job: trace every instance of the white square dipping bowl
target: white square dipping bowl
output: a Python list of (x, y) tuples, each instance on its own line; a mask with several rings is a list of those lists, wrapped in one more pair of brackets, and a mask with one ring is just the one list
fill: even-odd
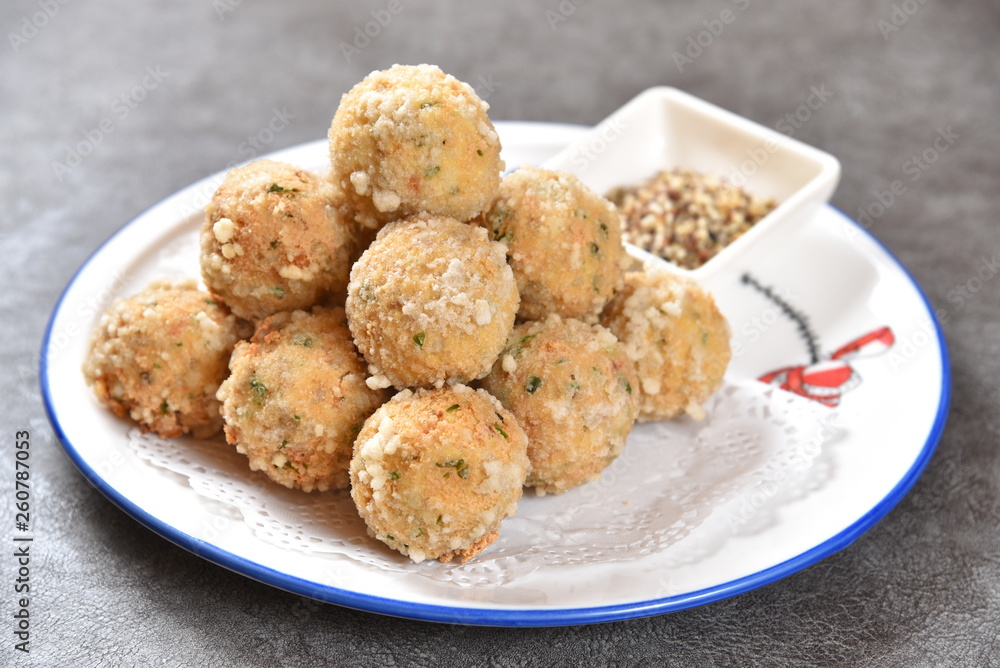
[[(832, 155), (671, 87), (652, 87), (638, 95), (578, 140), (542, 165), (546, 168), (573, 173), (602, 196), (616, 186), (639, 184), (665, 169), (686, 168), (723, 179), (759, 197), (773, 198), (779, 206), (703, 265), (690, 271), (663, 260), (668, 268), (702, 283), (711, 283), (716, 276), (743, 271), (741, 266), (761, 243), (778, 244), (784, 236), (794, 232), (793, 222), (802, 225), (829, 200), (840, 178), (840, 163)], [(628, 250), (639, 259), (650, 260), (653, 256), (631, 246)]]

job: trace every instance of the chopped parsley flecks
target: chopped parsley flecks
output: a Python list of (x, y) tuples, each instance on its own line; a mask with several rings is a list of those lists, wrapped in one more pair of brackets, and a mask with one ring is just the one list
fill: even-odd
[(418, 347), (422, 349), (423, 347), (426, 336), (424, 332), (420, 332), (413, 337), (413, 341)]
[(313, 347), (313, 339), (305, 334), (299, 333), (294, 336), (292, 340), (292, 344), (298, 346), (309, 348)]
[(430, 178), (434, 176), (440, 172), (441, 166), (437, 165), (425, 171), (425, 178)]
[(596, 255), (599, 254), (600, 250), (599, 246), (595, 243), (591, 243), (590, 246), (591, 252)]
[(490, 217), (494, 223), (493, 227), (498, 231), (500, 226), (507, 220), (513, 217), (513, 211), (502, 207), (498, 207), (491, 213)]
[(535, 338), (536, 334), (531, 334), (522, 337), (519, 342), (519, 345), (523, 345), (528, 342), (532, 339)]
[(283, 466), (282, 468), (289, 469), (295, 471), (297, 474), (299, 471), (299, 469), (293, 465), (290, 461), (286, 461)]
[(250, 380), (250, 385), (252, 393), (252, 400), (258, 405), (262, 404), (265, 397), (268, 391), (264, 383), (255, 377)]
[(273, 294), (280, 299), (283, 299), (287, 294), (285, 290), (280, 286), (275, 286), (271, 289)]
[(388, 474), (388, 477), (392, 480), (398, 480), (400, 476), (399, 476), (398, 472), (394, 471), (393, 471)]
[(480, 149), (477, 149), (477, 154), (479, 157), (483, 157), (484, 156), (484, 152)]
[(294, 414), (293, 417), (296, 421), (301, 420), (301, 416), (297, 414)]
[(281, 450), (287, 446), (288, 442), (288, 440), (286, 439), (282, 441), (282, 443), (278, 446), (278, 450)]
[(509, 436), (505, 430), (501, 427), (499, 423), (494, 423), (493, 427), (499, 432), (504, 439), (509, 439)]
[(164, 399), (160, 406), (160, 410), (162, 414), (166, 414), (170, 411), (169, 410), (168, 402)]
[(709, 338), (709, 334), (706, 330), (701, 330), (700, 334), (702, 345), (707, 344), (708, 338)]
[(453, 412), (459, 409), (461, 405), (457, 404), (453, 404), (446, 409), (447, 412)]
[(296, 193), (300, 190), (296, 188), (285, 188), (277, 183), (272, 183), (268, 190), (269, 193)]
[[(439, 462), (435, 465), (440, 468), (454, 468), (460, 478), (466, 479), (469, 475), (469, 468), (464, 459), (458, 458), (460, 459), (448, 459), (443, 462)], [(444, 477), (450, 477), (450, 471), (444, 474)]]
[(536, 376), (530, 376), (525, 386), (526, 391), (530, 394), (534, 394), (542, 385), (542, 379)]

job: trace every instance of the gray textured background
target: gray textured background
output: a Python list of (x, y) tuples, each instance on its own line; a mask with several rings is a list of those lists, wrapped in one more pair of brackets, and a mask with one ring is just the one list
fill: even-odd
[[(0, 191), (2, 230), (0, 353), (4, 382), (1, 536), (11, 536), (12, 433), (32, 429), (35, 531), (32, 664), (51, 666), (110, 665), (636, 665), (1000, 665), (1000, 450), (998, 446), (1000, 280), (994, 278), (963, 302), (955, 291), (975, 275), (977, 263), (1000, 252), (996, 206), (1000, 165), (1000, 11), (995, 1), (896, 2), (898, 30), (890, 31), (893, 2), (730, 2), (583, 2), (553, 30), (545, 11), (558, 11), (558, 0), (455, 3), (401, 0), (404, 10), (350, 63), (338, 45), (389, 2), (265, 2), (261, 0), (152, 3), (70, 0), (47, 16), (38, 14), (49, 0), (3, 2), (0, 19), (6, 37), (0, 45)], [(498, 84), (489, 98), (492, 118), (595, 123), (648, 85), (671, 84), (770, 126), (808, 100), (811, 86), (826, 86), (834, 95), (795, 135), (840, 157), (845, 175), (832, 202), (853, 216), (902, 175), (906, 160), (932, 145), (937, 129), (951, 126), (961, 137), (871, 227), (911, 271), (936, 307), (946, 309), (954, 395), (948, 427), (927, 472), (895, 510), (847, 549), (792, 577), (730, 600), (660, 617), (597, 626), (531, 630), (469, 629), (391, 619), (308, 601), (230, 573), (164, 541), (117, 509), (85, 481), (55, 442), (40, 403), (35, 362), (44, 326), (63, 286), (105, 237), (159, 199), (241, 157), (239, 144), (266, 125), (277, 107), (295, 116), (267, 147), (268, 151), (323, 137), (341, 94), (371, 70), (395, 63), (434, 62), (463, 80)], [(728, 7), (737, 18), (682, 72), (670, 55)], [(12, 557), (3, 556), (0, 665), (16, 658), (10, 632)], [(106, 118), (114, 129), (67, 175), (52, 167)], [(160, 85), (123, 118), (115, 99), (140, 83), (148, 66), (166, 73)]]

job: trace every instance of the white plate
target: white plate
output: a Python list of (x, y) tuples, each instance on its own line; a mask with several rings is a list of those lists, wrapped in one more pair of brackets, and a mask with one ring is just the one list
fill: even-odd
[[(626, 561), (543, 568), (505, 586), (471, 588), (393, 573), (380, 573), (345, 559), (337, 562), (335, 579), (330, 577), (330, 561), (261, 541), (222, 507), (205, 502), (181, 477), (140, 460), (125, 442), (126, 427), (92, 401), (80, 371), (92, 327), (112, 298), (135, 293), (153, 277), (179, 271), (196, 276), (196, 257), (183, 267), (170, 267), (171, 247), (187, 246), (198, 227), (201, 209), (223, 176), (219, 173), (173, 195), (130, 222), (104, 243), (73, 278), (55, 309), (43, 343), (40, 379), (49, 417), (65, 449), (86, 477), (124, 511), (167, 539), (218, 564), (277, 587), (344, 606), (409, 618), (484, 625), (545, 626), (598, 622), (646, 616), (699, 605), (756, 588), (797, 571), (848, 545), (889, 511), (910, 488), (928, 462), (944, 426), (949, 394), (948, 359), (939, 326), (921, 291), (900, 263), (868, 233), (833, 208), (824, 208), (777, 247), (758, 249), (748, 268), (758, 288), (730, 274), (713, 276), (709, 285), (734, 329), (734, 374), (752, 378), (786, 368), (781, 380), (839, 387), (822, 391), (828, 402), (840, 391), (837, 432), (822, 454), (822, 476), (794, 495), (747, 497), (718, 510), (674, 548)], [(497, 123), (508, 164), (540, 163), (582, 135), (586, 128), (533, 123)], [(276, 153), (271, 158), (315, 168), (326, 161), (326, 142), (318, 141)], [(816, 353), (815, 364), (797, 323), (763, 292), (766, 287), (807, 320)], [(856, 350), (841, 348), (870, 332), (880, 332), (875, 341)], [(676, 559), (675, 548), (689, 557)]]

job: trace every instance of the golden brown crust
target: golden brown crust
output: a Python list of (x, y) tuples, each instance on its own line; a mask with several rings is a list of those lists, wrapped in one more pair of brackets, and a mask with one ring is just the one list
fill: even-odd
[(729, 326), (717, 307), (712, 296), (694, 283), (664, 271), (626, 273), (624, 288), (609, 304), (600, 321), (619, 338), (629, 358), (635, 363), (641, 392), (640, 421), (667, 420), (686, 412), (696, 418), (703, 415), (702, 403), (721, 386), (725, 372), (731, 358)]
[(370, 535), (418, 562), (472, 549), (483, 537), (498, 530), (503, 519), (515, 512), (529, 465), (526, 452), (527, 440), (513, 415), (484, 390), (475, 391), (463, 384), (435, 390), (403, 390), (368, 419), (356, 442), (351, 467), (352, 496)]
[(346, 194), (354, 210), (354, 225), (373, 229), (400, 218), (422, 212), (467, 221), (482, 212), (495, 197), (503, 167), (499, 138), (486, 113), (488, 107), (469, 86), (431, 65), (399, 66), (373, 72), (343, 96), (330, 127), (329, 137), (333, 179)]
[(310, 313), (302, 311), (278, 313), (264, 320), (251, 340), (237, 345), (230, 363), (232, 373), (219, 390), (227, 441), (248, 457), (251, 469), (262, 471), (278, 484), (306, 491), (344, 489), (349, 486), (348, 470), (353, 442), (364, 421), (387, 397), (385, 392), (370, 389), (364, 382), (365, 366), (350, 337), (343, 308), (317, 308)]
[(201, 269), (206, 285), (240, 317), (258, 320), (280, 311), (308, 308), (332, 296), (342, 300), (348, 279), (353, 242), (336, 191), (327, 180), (287, 164), (266, 160), (259, 160), (230, 171), (208, 205), (201, 233)]
[(499, 532), (495, 531), (485, 535), (466, 548), (447, 553), (438, 557), (438, 561), (444, 563), (450, 562), (453, 558), (458, 557), (460, 562), (464, 564), (476, 555), (484, 550), (494, 542), (499, 536)]
[(516, 285), (501, 244), (488, 240), (485, 230), (447, 218), (420, 215), (388, 225), (352, 269), (346, 308), (353, 337), (370, 367), (372, 386), (404, 388), (469, 381), (487, 374), (512, 328), (518, 301)]
[(102, 317), (97, 327), (83, 368), (85, 377), (98, 399), (120, 417), (128, 416), (144, 430), (169, 438), (189, 434), (205, 439), (218, 432), (222, 424), (215, 392), (226, 376), (228, 358), (237, 338), (237, 319), (208, 294), (197, 289), (194, 281), (155, 281), (133, 297), (116, 300)]
[(532, 465), (526, 483), (540, 493), (561, 493), (594, 479), (621, 453), (637, 416), (639, 399), (635, 369), (612, 333), (598, 325), (590, 325), (574, 319), (563, 319), (553, 314), (543, 321), (524, 323), (515, 327), (501, 356), (490, 373), (480, 383), (513, 413), (529, 438), (528, 454)]
[(571, 174), (529, 167), (522, 167), (502, 180), (499, 197), (476, 223), (490, 231), (491, 237), (505, 244), (521, 297), (518, 318), (538, 321), (551, 313), (594, 322), (602, 309), (622, 283), (621, 265), (625, 257), (622, 244), (620, 215), (614, 207)]

